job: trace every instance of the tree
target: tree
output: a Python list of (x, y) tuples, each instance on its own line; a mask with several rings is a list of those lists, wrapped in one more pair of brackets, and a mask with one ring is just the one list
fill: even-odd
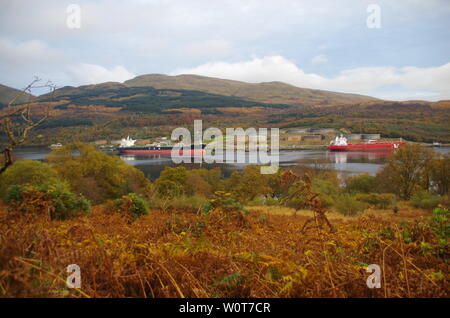
[(159, 194), (163, 196), (173, 197), (179, 195), (186, 194), (187, 190), (186, 188), (187, 176), (187, 171), (185, 167), (182, 166), (178, 167), (166, 167), (161, 173), (158, 179), (155, 180), (155, 186)]
[(227, 185), (228, 190), (241, 202), (247, 202), (252, 200), (256, 197), (261, 195), (266, 197), (272, 195), (273, 191), (270, 185), (275, 177), (273, 175), (261, 174), (259, 166), (254, 165), (250, 165), (245, 167), (241, 173), (237, 172), (233, 172), (228, 180)]
[(448, 154), (441, 158), (433, 159), (431, 163), (431, 178), (433, 185), (434, 189), (438, 194), (443, 195), (449, 194), (450, 190), (450, 155)]
[[(0, 168), (0, 174), (4, 173), (13, 163), (11, 154), (14, 148), (24, 143), (29, 135), (30, 131), (40, 125), (48, 118), (50, 110), (50, 103), (47, 102), (43, 114), (37, 119), (33, 114), (32, 109), (35, 104), (33, 102), (34, 97), (31, 93), (33, 89), (42, 88), (49, 88), (52, 97), (56, 86), (49, 81), (43, 85), (38, 84), (41, 80), (35, 76), (35, 79), (25, 88), (12, 99), (0, 112), (0, 127), (5, 134), (8, 140), (5, 146), (3, 146), (1, 152), (4, 156), (3, 162)], [(25, 96), (27, 97), (26, 103), (16, 104), (16, 102)]]
[(399, 149), (393, 154), (388, 157), (386, 165), (383, 168), (377, 175), (380, 186), (386, 192), (394, 193), (404, 199), (409, 199), (417, 191), (423, 189), (427, 190), (430, 186), (430, 167), (431, 161), (435, 155), (434, 152), (419, 145), (415, 144), (407, 144)]
[(33, 160), (18, 160), (17, 162), (2, 174), (0, 176), (0, 195), (3, 196), (8, 188), (13, 185), (21, 185), (30, 184), (36, 186), (44, 184), (51, 184), (62, 183), (56, 171), (50, 166), (41, 162)]
[(69, 182), (73, 191), (81, 193), (91, 201), (96, 204), (101, 203), (108, 199), (115, 199), (132, 192), (143, 194), (149, 185), (149, 182), (141, 171), (125, 163), (118, 157), (108, 155), (99, 151), (91, 145), (79, 142), (68, 144), (63, 147), (55, 149), (49, 156), (47, 160), (60, 175)]
[(373, 176), (366, 174), (362, 174), (360, 175), (352, 176), (347, 179), (346, 182), (345, 191), (349, 193), (367, 193), (376, 192), (378, 187), (377, 180), (377, 178)]

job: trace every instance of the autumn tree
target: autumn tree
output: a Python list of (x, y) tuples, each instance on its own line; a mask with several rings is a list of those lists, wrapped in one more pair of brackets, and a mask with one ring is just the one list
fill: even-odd
[(448, 154), (440, 158), (436, 158), (432, 160), (431, 165), (431, 178), (434, 190), (440, 195), (444, 195), (449, 194), (450, 190), (450, 155)]
[(101, 203), (108, 199), (115, 199), (132, 192), (139, 193), (144, 193), (149, 185), (149, 182), (141, 171), (124, 163), (118, 156), (111, 156), (99, 151), (94, 146), (87, 144), (78, 142), (69, 144), (55, 150), (48, 156), (47, 160), (52, 166), (63, 178), (69, 182), (73, 191), (81, 193), (92, 202), (96, 204)]
[(186, 185), (188, 173), (186, 168), (182, 166), (178, 167), (166, 167), (161, 173), (159, 177), (155, 181), (154, 185), (156, 189), (160, 196), (165, 197), (172, 197), (180, 195), (186, 194)]
[(239, 201), (243, 202), (247, 202), (252, 200), (258, 196), (263, 196), (267, 197), (273, 195), (273, 190), (271, 186), (272, 181), (276, 177), (273, 175), (261, 174), (259, 166), (253, 165), (249, 165), (244, 168), (242, 172), (234, 171), (227, 181), (227, 185), (228, 191), (232, 193)]
[[(50, 90), (52, 96), (56, 86), (49, 81), (43, 85), (39, 84), (42, 80), (36, 77), (30, 84), (9, 101), (9, 102), (0, 112), (0, 128), (7, 138), (5, 145), (3, 145), (0, 151), (3, 155), (3, 160), (2, 165), (0, 168), (0, 174), (6, 171), (6, 169), (13, 164), (12, 153), (13, 149), (22, 144), (26, 141), (31, 131), (42, 123), (48, 118), (50, 110), (50, 103), (47, 102), (42, 114), (37, 117), (33, 111), (36, 108), (35, 97), (31, 94), (34, 89), (41, 89), (46, 88)], [(25, 99), (25, 102), (18, 102)]]
[(409, 199), (417, 191), (423, 189), (428, 190), (430, 185), (430, 174), (431, 162), (434, 156), (434, 152), (419, 145), (415, 144), (407, 144), (399, 149), (393, 154), (388, 157), (386, 165), (383, 168), (377, 175), (378, 181), (383, 192), (389, 192), (397, 194), (400, 197), (404, 199)]

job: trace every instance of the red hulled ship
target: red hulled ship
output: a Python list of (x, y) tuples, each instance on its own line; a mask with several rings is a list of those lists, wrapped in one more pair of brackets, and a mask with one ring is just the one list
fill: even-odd
[(348, 143), (346, 138), (342, 135), (337, 137), (332, 141), (328, 147), (329, 150), (334, 151), (365, 151), (388, 150), (393, 150), (398, 148), (405, 144), (405, 142), (401, 140), (399, 141), (387, 141), (385, 142), (370, 140), (364, 143)]

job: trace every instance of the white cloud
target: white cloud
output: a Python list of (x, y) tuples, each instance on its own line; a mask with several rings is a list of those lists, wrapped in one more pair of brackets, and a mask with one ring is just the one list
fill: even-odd
[(188, 44), (185, 48), (182, 53), (183, 55), (187, 55), (192, 58), (203, 58), (207, 57), (214, 56), (219, 58), (228, 56), (232, 54), (233, 50), (231, 45), (228, 41), (222, 40), (208, 40), (210, 41), (199, 42)]
[[(291, 61), (281, 56), (268, 56), (235, 63), (221, 62), (207, 63), (193, 68), (176, 70), (173, 74), (194, 74), (242, 81), (253, 82), (280, 81), (301, 87), (365, 94), (383, 98), (394, 96), (399, 99), (416, 99), (421, 96), (426, 99), (435, 100), (450, 98), (450, 88), (448, 84), (450, 80), (450, 63), (435, 67), (365, 67), (343, 70), (337, 76), (331, 77), (322, 76), (312, 73), (306, 73)], [(386, 90), (387, 87), (394, 87), (396, 91)]]
[(320, 64), (328, 62), (328, 59), (326, 55), (325, 54), (322, 54), (315, 56), (311, 59), (311, 63), (316, 64)]
[(110, 69), (108, 69), (99, 65), (90, 64), (82, 63), (77, 63), (79, 64), (68, 66), (68, 72), (74, 83), (78, 85), (95, 84), (112, 81), (115, 82), (122, 82), (135, 77), (135, 75), (122, 66), (115, 66)]
[(56, 49), (49, 47), (47, 43), (41, 40), (33, 40), (18, 42), (20, 41), (12, 41), (6, 38), (0, 38), (0, 57), (2, 62), (17, 65), (26, 65), (45, 62), (58, 61), (63, 58), (63, 53)]

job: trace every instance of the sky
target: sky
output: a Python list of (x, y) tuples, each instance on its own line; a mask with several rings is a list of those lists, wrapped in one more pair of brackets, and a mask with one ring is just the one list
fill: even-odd
[(301, 87), (362, 94), (392, 100), (436, 100), (450, 99), (450, 0), (192, 0), (99, 0), (95, 1), (59, 0), (0, 0), (0, 84), (22, 89), (36, 76), (53, 82), (60, 87), (68, 85), (75, 86), (112, 81), (122, 82), (138, 75), (154, 73), (174, 75), (181, 74), (195, 74), (251, 82), (279, 81)]

